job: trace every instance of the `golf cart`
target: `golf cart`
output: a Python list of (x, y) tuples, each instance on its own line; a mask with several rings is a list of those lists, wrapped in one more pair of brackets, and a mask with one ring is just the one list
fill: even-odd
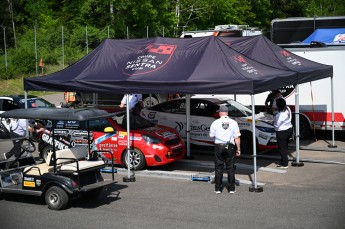
[[(106, 187), (115, 183), (113, 175), (111, 180), (104, 180), (99, 170), (105, 167), (104, 161), (99, 159), (99, 152), (95, 151), (90, 151), (91, 147), (91, 140), (88, 146), (79, 146), (60, 150), (56, 150), (53, 143), (53, 150), (49, 154), (45, 163), (24, 165), (19, 163), (7, 165), (5, 169), (0, 169), (0, 196), (6, 193), (23, 194), (37, 196), (44, 196), (48, 207), (53, 210), (60, 210), (66, 208), (71, 198), (85, 197), (88, 198), (96, 198), (102, 191)], [(49, 120), (62, 122), (85, 121), (111, 116), (113, 115), (103, 110), (93, 109), (44, 108), (33, 108), (29, 109), (18, 109), (5, 112), (0, 114), (0, 118), (33, 119)], [(105, 132), (110, 132), (115, 130), (106, 128)], [(54, 129), (51, 132), (54, 140)], [(91, 134), (88, 130), (89, 140)], [(12, 163), (7, 161), (5, 163)]]

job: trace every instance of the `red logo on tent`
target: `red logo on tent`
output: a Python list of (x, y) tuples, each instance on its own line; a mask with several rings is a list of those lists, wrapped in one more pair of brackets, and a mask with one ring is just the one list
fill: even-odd
[(232, 58), (236, 61), (234, 62), (240, 63), (241, 69), (246, 72), (250, 74), (256, 74), (254, 75), (258, 74), (258, 71), (244, 59), (244, 57), (240, 55), (236, 56), (235, 56)]
[(287, 56), (285, 57), (290, 56), (290, 53), (289, 52), (285, 50), (281, 50), (280, 53), (282, 56)]
[(136, 75), (145, 74), (156, 71), (164, 67), (170, 60), (173, 54), (176, 49), (176, 45), (158, 44), (150, 44), (141, 50), (130, 56), (126, 63), (126, 65), (123, 70), (125, 74), (130, 75)]

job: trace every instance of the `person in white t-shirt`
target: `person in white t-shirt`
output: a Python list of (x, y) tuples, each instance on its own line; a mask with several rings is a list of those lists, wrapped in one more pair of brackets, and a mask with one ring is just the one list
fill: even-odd
[(209, 133), (210, 137), (215, 138), (215, 146), (214, 150), (215, 156), (215, 193), (219, 195), (222, 191), (222, 185), (224, 165), (225, 163), (225, 170), (228, 175), (228, 186), (227, 188), (228, 192), (232, 194), (236, 192), (235, 189), (235, 156), (240, 156), (240, 132), (238, 124), (235, 120), (231, 119), (228, 115), (228, 107), (222, 104), (218, 110), (220, 118), (216, 120), (211, 124)]
[[(129, 94), (129, 109), (132, 110), (138, 102), (139, 104), (140, 102), (141, 107), (143, 107), (142, 100), (142, 95), (140, 94)], [(120, 107), (122, 108), (126, 105), (127, 101), (127, 95), (124, 95), (124, 96), (121, 102)]]
[(275, 116), (274, 119), (274, 128), (275, 128), (278, 147), (278, 149), (281, 155), (281, 161), (279, 165), (277, 165), (278, 168), (287, 169), (288, 167), (288, 146), (289, 140), (291, 137), (293, 133), (293, 126), (291, 122), (292, 115), (291, 112), (290, 108), (286, 105), (286, 103), (285, 99), (281, 98), (280, 98), (276, 100), (276, 101), (278, 112)]

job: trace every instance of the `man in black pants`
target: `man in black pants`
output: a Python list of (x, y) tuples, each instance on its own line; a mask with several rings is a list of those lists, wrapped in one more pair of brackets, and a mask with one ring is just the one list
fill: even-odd
[[(215, 193), (220, 194), (222, 190), (222, 184), (224, 165), (224, 163), (226, 167), (225, 169), (228, 175), (228, 187), (227, 185), (228, 192), (232, 194), (236, 192), (235, 187), (235, 155), (240, 157), (240, 133), (238, 125), (236, 121), (228, 117), (228, 106), (221, 105), (218, 111), (220, 118), (216, 120), (211, 124), (210, 131), (210, 137), (215, 137), (215, 146), (214, 150), (215, 156)], [(237, 146), (237, 151), (235, 146), (235, 145)]]

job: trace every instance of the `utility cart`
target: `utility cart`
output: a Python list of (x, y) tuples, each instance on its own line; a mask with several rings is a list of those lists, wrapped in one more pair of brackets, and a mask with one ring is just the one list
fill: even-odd
[[(114, 175), (111, 180), (104, 180), (100, 171), (106, 166), (104, 161), (100, 159), (97, 152), (91, 152), (90, 141), (88, 146), (80, 146), (58, 150), (53, 149), (48, 155), (46, 161), (40, 164), (34, 163), (30, 163), (26, 165), (19, 163), (11, 164), (14, 160), (2, 162), (7, 165), (0, 170), (0, 197), (4, 197), (6, 193), (40, 196), (44, 196), (46, 203), (51, 210), (60, 210), (66, 208), (71, 198), (85, 197), (89, 199), (96, 198), (106, 186), (114, 185)], [(63, 122), (76, 121), (84, 121), (113, 116), (106, 111), (97, 109), (79, 109), (57, 108), (33, 108), (31, 109), (18, 109), (5, 112), (0, 114), (0, 118), (33, 119), (47, 120)], [(108, 127), (104, 132), (110, 132), (115, 131)], [(54, 128), (51, 132), (54, 140)], [(91, 133), (87, 131), (90, 139)]]

